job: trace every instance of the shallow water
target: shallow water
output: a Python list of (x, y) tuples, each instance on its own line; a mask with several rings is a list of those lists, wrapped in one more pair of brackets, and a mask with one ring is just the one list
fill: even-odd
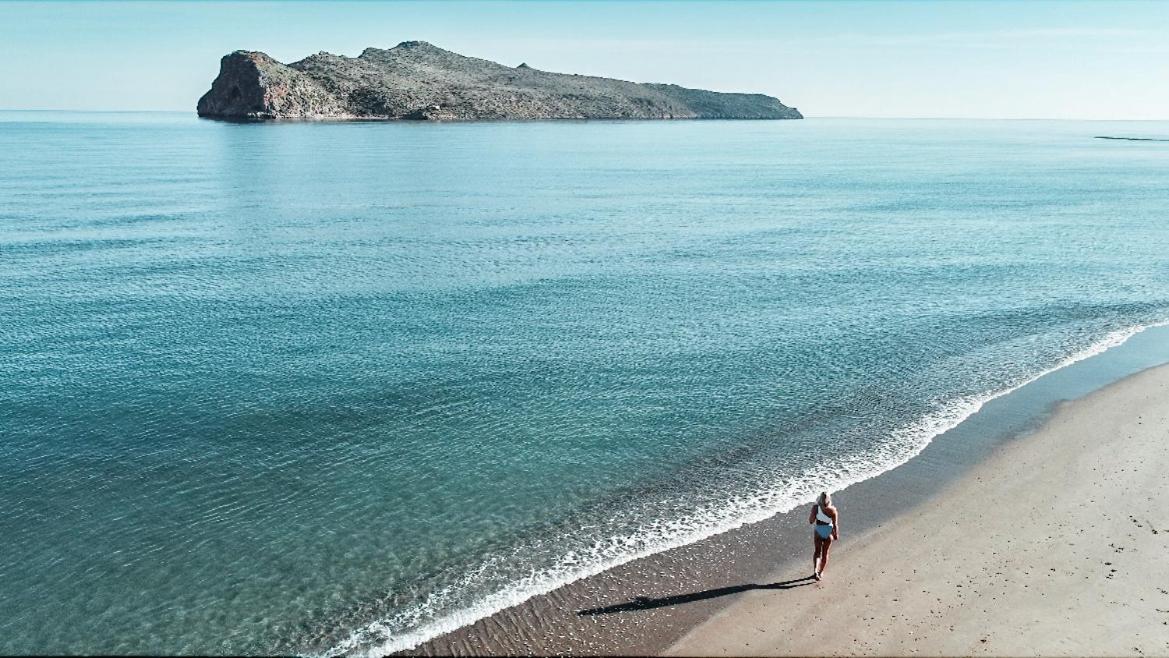
[(1163, 143), (1096, 140), (1098, 134), (1165, 137), (1169, 123), (894, 121), (225, 125), (173, 114), (80, 114), (0, 112), (0, 409), (0, 583), (0, 652), (277, 653), (402, 647), (581, 574), (788, 507), (817, 490), (868, 477), (906, 458), (985, 398), (1169, 316), (1169, 150)]

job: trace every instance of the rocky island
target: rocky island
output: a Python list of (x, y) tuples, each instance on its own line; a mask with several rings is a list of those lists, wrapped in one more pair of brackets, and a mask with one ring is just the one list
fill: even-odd
[(366, 48), (356, 59), (323, 52), (286, 65), (261, 52), (237, 51), (223, 57), (219, 74), (196, 107), (199, 117), (233, 120), (305, 119), (310, 120), (433, 120), (642, 119), (802, 119), (800, 111), (764, 94), (726, 93), (684, 88), (673, 84), (646, 84), (599, 77), (546, 72), (521, 64), (515, 68), (482, 59), (464, 56), (420, 41), (407, 41), (389, 49)]

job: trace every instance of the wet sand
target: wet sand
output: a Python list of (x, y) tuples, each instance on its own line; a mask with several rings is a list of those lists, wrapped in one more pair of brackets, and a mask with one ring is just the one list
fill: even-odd
[[(689, 632), (666, 651), (667, 655), (907, 655), (1169, 655), (1169, 366), (1142, 372), (1075, 401), (1063, 404), (1038, 431), (995, 447), (990, 456), (925, 501), (866, 531), (850, 533), (847, 489), (841, 496), (843, 538), (835, 547), (824, 582), (792, 591), (753, 590), (740, 593), (731, 604)], [(772, 572), (770, 582), (789, 582), (811, 574), (810, 559)]]

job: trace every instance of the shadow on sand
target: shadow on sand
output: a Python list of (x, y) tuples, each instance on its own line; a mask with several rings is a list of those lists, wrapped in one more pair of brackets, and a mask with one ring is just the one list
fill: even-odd
[(581, 610), (577, 612), (578, 616), (593, 616), (651, 609), (695, 602), (739, 593), (751, 590), (782, 590), (809, 585), (815, 582), (811, 575), (803, 578), (770, 584), (745, 584), (659, 598), (637, 597), (626, 603), (603, 607)]

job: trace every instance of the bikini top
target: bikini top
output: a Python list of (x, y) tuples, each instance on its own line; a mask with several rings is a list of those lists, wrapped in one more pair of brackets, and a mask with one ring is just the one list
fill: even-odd
[(816, 507), (816, 518), (818, 522), (827, 524), (832, 525), (833, 523), (832, 519), (823, 512), (820, 505), (817, 502)]

